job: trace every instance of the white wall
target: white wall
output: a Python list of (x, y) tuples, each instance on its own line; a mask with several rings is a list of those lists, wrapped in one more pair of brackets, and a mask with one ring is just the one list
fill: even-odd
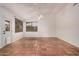
[(2, 40), (2, 36), (1, 33), (2, 35), (1, 28), (2, 28), (1, 25), (2, 27), (1, 22), (1, 16), (0, 19), (0, 49), (2, 46), (2, 42), (1, 44)]
[[(6, 42), (5, 44), (5, 37), (7, 40), (7, 44), (8, 44), (17, 40), (23, 38), (23, 32), (15, 33), (15, 21), (14, 16), (9, 10), (4, 7), (0, 7), (0, 48), (4, 46), (5, 46)], [(4, 24), (3, 26), (4, 23), (3, 21), (5, 20), (9, 20), (11, 23), (10, 22), (10, 27), (11, 31), (10, 32), (6, 32), (5, 36), (3, 33), (3, 27), (5, 28)]]
[(57, 37), (72, 44), (73, 45), (77, 46), (78, 48), (79, 46), (79, 5), (75, 6), (72, 5), (74, 4), (68, 4), (64, 9), (60, 11), (56, 17), (56, 33)]
[[(56, 25), (55, 20), (55, 15), (51, 14), (46, 14), (48, 15), (44, 15), (38, 22), (38, 31), (36, 32), (26, 32), (26, 28), (24, 31), (25, 33), (25, 37), (55, 37), (56, 36), (55, 33), (55, 29), (56, 31), (55, 27), (55, 23)], [(25, 24), (26, 24), (26, 23), (25, 22)], [(25, 27), (24, 26), (24, 28), (25, 28)]]
[(13, 42), (24, 37), (23, 34), (23, 32), (21, 32), (15, 33), (15, 19), (13, 17), (12, 22), (12, 40)]

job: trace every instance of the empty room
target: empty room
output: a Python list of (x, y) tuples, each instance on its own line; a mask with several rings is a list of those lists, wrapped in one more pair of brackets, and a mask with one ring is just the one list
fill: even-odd
[(77, 3), (0, 3), (0, 56), (79, 56), (79, 4)]

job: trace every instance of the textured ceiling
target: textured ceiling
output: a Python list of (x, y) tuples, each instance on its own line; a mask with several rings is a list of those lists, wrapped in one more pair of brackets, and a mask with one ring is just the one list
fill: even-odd
[(48, 14), (50, 15), (51, 14), (55, 14), (61, 10), (63, 7), (64, 9), (65, 4), (66, 5), (68, 4), (60, 3), (13, 3), (7, 4), (8, 3), (4, 4), (0, 4), (0, 6), (1, 6), (5, 8), (11, 12), (15, 14), (15, 17), (17, 15), (23, 18), (24, 19), (38, 19), (40, 15), (43, 15), (44, 16)]

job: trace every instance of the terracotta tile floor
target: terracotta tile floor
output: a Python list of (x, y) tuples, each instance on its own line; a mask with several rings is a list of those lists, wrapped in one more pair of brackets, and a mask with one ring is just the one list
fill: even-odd
[(24, 38), (13, 43), (6, 46), (0, 50), (0, 55), (3, 56), (79, 56), (79, 48), (77, 48), (70, 44), (57, 38), (51, 37), (43, 37), (45, 38), (40, 37), (34, 38), (35, 37), (31, 38)]

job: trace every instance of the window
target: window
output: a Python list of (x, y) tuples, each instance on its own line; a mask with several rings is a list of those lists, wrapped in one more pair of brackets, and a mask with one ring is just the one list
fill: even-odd
[(6, 31), (10, 31), (10, 21), (6, 20), (5, 21), (5, 29)]
[(37, 21), (29, 21), (31, 22), (26, 22), (26, 31), (29, 32), (37, 32)]
[(23, 22), (20, 20), (16, 18), (15, 19), (15, 32), (23, 32)]

